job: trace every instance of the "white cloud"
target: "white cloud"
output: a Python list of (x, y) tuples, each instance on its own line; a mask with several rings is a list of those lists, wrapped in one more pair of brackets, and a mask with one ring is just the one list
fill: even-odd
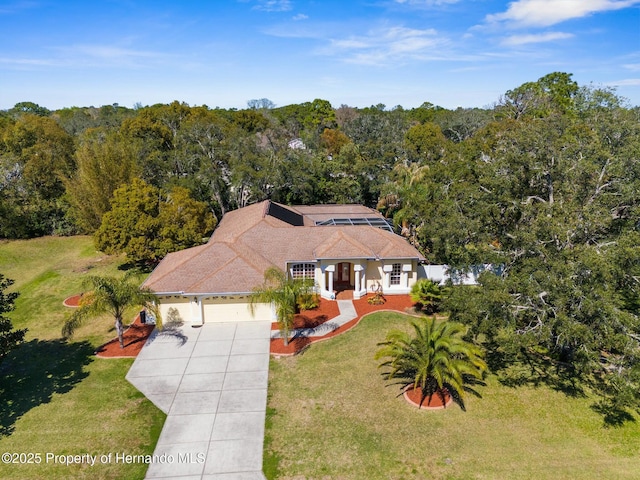
[(51, 50), (57, 53), (57, 61), (63, 64), (65, 63), (70, 66), (76, 66), (120, 68), (125, 68), (142, 69), (154, 66), (163, 65), (175, 65), (176, 59), (170, 55), (162, 52), (156, 52), (143, 50), (139, 50), (110, 45), (86, 44), (78, 44), (69, 46), (52, 48)]
[(608, 85), (613, 86), (640, 86), (640, 78), (632, 78), (628, 79), (623, 79), (623, 80), (607, 82)]
[(309, 18), (307, 15), (300, 13), (301, 14), (297, 14), (291, 18), (295, 21), (307, 20)]
[(256, 4), (253, 8), (257, 10), (260, 10), (269, 12), (288, 11), (292, 9), (291, 0), (257, 0)]
[(54, 68), (82, 68), (95, 67), (100, 68), (104, 67), (113, 68), (144, 68), (161, 64), (176, 65), (176, 59), (164, 53), (129, 49), (107, 45), (90, 45), (75, 45), (60, 47), (50, 47), (47, 51), (51, 54), (41, 58), (35, 57), (30, 58), (26, 57), (0, 57), (0, 63), (18, 69), (32, 69), (49, 67)]
[(564, 40), (575, 37), (573, 34), (561, 32), (546, 32), (548, 33), (515, 35), (506, 38), (501, 43), (506, 46), (515, 46), (538, 43), (550, 42), (560, 40)]
[(436, 31), (432, 29), (419, 30), (402, 27), (392, 27), (384, 29), (379, 29), (362, 36), (354, 36), (343, 39), (334, 39), (323, 53), (342, 56), (345, 62), (372, 65), (386, 65), (398, 61), (403, 61), (407, 59), (421, 59), (440, 57), (438, 50), (447, 44), (447, 40), (438, 35)]
[(18, 58), (0, 57), (0, 64), (9, 65), (20, 67), (33, 67), (52, 66), (56, 66), (56, 62), (51, 60), (31, 58)]
[(83, 55), (97, 59), (110, 60), (142, 58), (155, 58), (160, 56), (159, 54), (152, 52), (135, 50), (105, 45), (74, 45), (74, 46), (62, 48), (61, 50), (72, 55)]
[(624, 64), (623, 67), (628, 70), (635, 71), (640, 71), (640, 63), (636, 63), (634, 64)]
[(640, 0), (518, 0), (510, 3), (508, 8), (505, 12), (487, 15), (486, 20), (489, 24), (503, 22), (518, 27), (525, 27), (529, 26), (546, 27), (572, 19), (584, 17), (600, 12), (623, 9), (640, 3)]

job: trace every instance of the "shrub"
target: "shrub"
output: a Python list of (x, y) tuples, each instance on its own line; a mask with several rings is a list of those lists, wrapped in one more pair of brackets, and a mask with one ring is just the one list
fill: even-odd
[(412, 301), (416, 302), (425, 313), (432, 314), (439, 311), (443, 296), (443, 291), (442, 287), (431, 280), (427, 279), (420, 279), (412, 287), (410, 295)]

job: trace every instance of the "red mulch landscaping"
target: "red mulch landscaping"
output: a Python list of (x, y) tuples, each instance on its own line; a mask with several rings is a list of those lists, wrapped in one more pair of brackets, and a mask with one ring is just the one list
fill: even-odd
[(415, 406), (421, 409), (444, 409), (453, 402), (452, 398), (446, 390), (444, 395), (445, 403), (443, 403), (441, 396), (437, 394), (435, 394), (430, 397), (425, 398), (424, 402), (420, 406), (420, 402), (422, 398), (422, 391), (419, 389), (408, 388), (403, 394), (406, 401)]
[[(303, 311), (295, 315), (294, 320), (293, 328), (314, 328), (339, 315), (339, 309), (337, 303), (338, 302), (321, 299), (317, 308)], [(272, 330), (278, 330), (279, 328), (277, 322), (272, 322)]]
[[(370, 305), (367, 300), (370, 296), (353, 301), (358, 316), (341, 327), (321, 337), (308, 337), (292, 339), (286, 348), (282, 339), (272, 339), (270, 351), (275, 355), (295, 355), (312, 343), (330, 338), (346, 332), (358, 324), (362, 317), (370, 313), (381, 311), (397, 311), (403, 313), (412, 313), (414, 304), (408, 295), (390, 295), (385, 297), (386, 301), (383, 305)], [(96, 356), (104, 358), (135, 357), (139, 353), (155, 326), (141, 324), (137, 316), (135, 320), (124, 333), (124, 340), (125, 348), (121, 350), (117, 337), (97, 349)], [(301, 312), (295, 317), (294, 328), (313, 328), (339, 315), (339, 310), (337, 301), (321, 300), (318, 308)], [(70, 307), (77, 306), (81, 295), (76, 295), (65, 300), (64, 304)], [(278, 330), (278, 325), (274, 322), (271, 330)]]
[(83, 294), (77, 294), (79, 295), (74, 295), (67, 298), (63, 301), (63, 305), (67, 307), (74, 308), (78, 307), (79, 305), (80, 299), (82, 298)]
[(409, 295), (389, 295), (385, 296), (386, 302), (381, 305), (372, 305), (367, 302), (369, 298), (374, 296), (369, 294), (366, 298), (362, 298), (357, 300), (353, 300), (354, 305), (359, 316), (363, 316), (369, 313), (387, 310), (396, 311), (404, 313), (414, 313), (413, 310), (415, 303), (411, 300)]
[[(353, 320), (347, 323), (341, 327), (321, 337), (312, 337), (298, 338), (291, 340), (286, 348), (282, 339), (271, 339), (270, 350), (271, 354), (282, 356), (295, 355), (312, 343), (336, 336), (349, 330), (359, 323), (362, 317), (370, 313), (381, 311), (397, 311), (403, 313), (411, 313), (414, 305), (409, 296), (410, 295), (393, 295), (385, 296), (386, 302), (380, 305), (372, 305), (367, 302), (372, 295), (353, 301), (358, 316)], [(339, 311), (337, 306), (337, 302), (322, 300), (319, 308), (323, 308), (323, 304), (329, 304), (335, 307), (336, 313), (328, 318), (328, 320), (338, 315)], [(277, 323), (275, 323), (275, 329), (277, 329)]]
[(96, 351), (96, 356), (103, 358), (117, 358), (128, 357), (126, 358), (136, 357), (144, 345), (147, 339), (155, 327), (155, 325), (149, 324), (141, 324), (138, 315), (133, 323), (125, 331), (123, 336), (124, 340), (124, 348), (121, 348), (117, 337), (100, 347)]

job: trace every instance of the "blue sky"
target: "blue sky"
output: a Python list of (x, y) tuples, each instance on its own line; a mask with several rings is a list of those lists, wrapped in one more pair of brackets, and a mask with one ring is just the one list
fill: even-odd
[(51, 109), (118, 103), (128, 107), (180, 100), (192, 104), (244, 109), (249, 99), (268, 98), (279, 106), (322, 98), (330, 101), (335, 108), (343, 104), (360, 107), (382, 103), (388, 106), (416, 107), (426, 101), (448, 108), (489, 106), (506, 91), (555, 71), (569, 72), (580, 85), (613, 86), (634, 105), (640, 105), (640, 0), (338, 0), (307, 1), (289, 0), (139, 0), (0, 0), (0, 109), (10, 108), (19, 101), (32, 101)]

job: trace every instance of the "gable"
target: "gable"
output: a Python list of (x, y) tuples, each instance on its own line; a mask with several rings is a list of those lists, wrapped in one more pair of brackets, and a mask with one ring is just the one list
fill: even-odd
[(375, 258), (374, 252), (369, 248), (355, 239), (347, 235), (342, 231), (337, 231), (314, 250), (314, 255), (317, 259), (350, 258)]
[(207, 244), (167, 255), (143, 284), (156, 292), (169, 293), (246, 293), (262, 283), (264, 271), (272, 265), (285, 270), (288, 263), (297, 262), (315, 262), (321, 259), (334, 259), (365, 258), (377, 260), (392, 259), (410, 259), (421, 261), (425, 258), (401, 236), (369, 224), (316, 226), (315, 221), (336, 214), (353, 216), (359, 218), (366, 214), (371, 218), (384, 219), (379, 213), (362, 206), (343, 205), (287, 207), (268, 201), (226, 213)]

